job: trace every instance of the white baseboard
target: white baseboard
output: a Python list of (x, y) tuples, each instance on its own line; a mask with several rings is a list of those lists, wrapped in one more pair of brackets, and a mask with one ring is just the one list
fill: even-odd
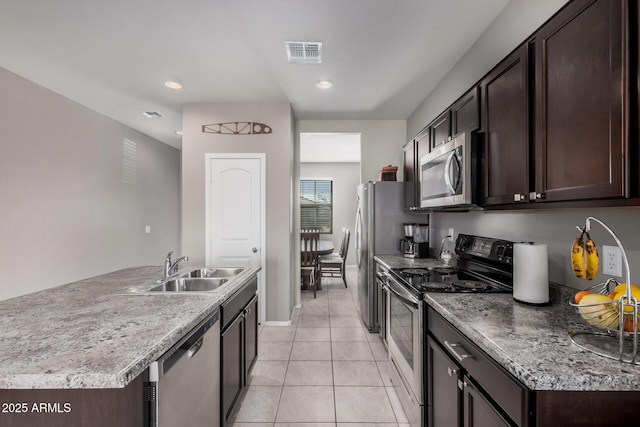
[(299, 304), (294, 306), (294, 310), (292, 314), (292, 319), (287, 321), (265, 321), (262, 325), (269, 326), (292, 326), (292, 320), (294, 315), (295, 317), (295, 312), (301, 308), (301, 304)]
[(291, 326), (292, 322), (291, 320), (287, 321), (265, 321), (264, 324), (266, 326)]

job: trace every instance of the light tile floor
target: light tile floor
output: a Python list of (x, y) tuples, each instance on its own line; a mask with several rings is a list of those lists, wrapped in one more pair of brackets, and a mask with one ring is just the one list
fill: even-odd
[(295, 311), (292, 326), (260, 326), (259, 356), (252, 372), (246, 394), (235, 415), (234, 427), (293, 427), (297, 426), (318, 427), (408, 427), (408, 422), (389, 379), (389, 364), (387, 351), (377, 334), (370, 334), (363, 326), (357, 311), (357, 271), (348, 267), (347, 278), (348, 288), (338, 279), (322, 278), (322, 289), (314, 300), (312, 291), (302, 291), (302, 308)]

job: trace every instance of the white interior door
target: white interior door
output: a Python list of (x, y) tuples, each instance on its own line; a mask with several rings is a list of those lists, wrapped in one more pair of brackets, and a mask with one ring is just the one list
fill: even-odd
[(253, 154), (212, 154), (206, 155), (206, 263), (211, 266), (238, 267), (249, 267), (262, 265), (262, 269), (258, 276), (258, 289), (260, 305), (260, 321), (264, 322), (265, 306), (264, 280), (265, 276), (264, 242), (265, 220), (265, 155), (261, 153)]

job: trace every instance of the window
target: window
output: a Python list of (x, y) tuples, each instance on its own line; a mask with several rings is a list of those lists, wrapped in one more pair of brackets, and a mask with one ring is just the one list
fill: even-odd
[(332, 234), (332, 179), (301, 179), (300, 182), (300, 218), (301, 228), (319, 228), (321, 233)]

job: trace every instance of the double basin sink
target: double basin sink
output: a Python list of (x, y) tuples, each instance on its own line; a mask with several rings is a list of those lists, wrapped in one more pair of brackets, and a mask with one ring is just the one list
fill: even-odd
[(168, 279), (148, 290), (150, 292), (172, 293), (177, 292), (209, 292), (215, 290), (234, 277), (241, 273), (245, 269), (239, 268), (210, 267), (197, 269), (178, 275), (176, 277)]

